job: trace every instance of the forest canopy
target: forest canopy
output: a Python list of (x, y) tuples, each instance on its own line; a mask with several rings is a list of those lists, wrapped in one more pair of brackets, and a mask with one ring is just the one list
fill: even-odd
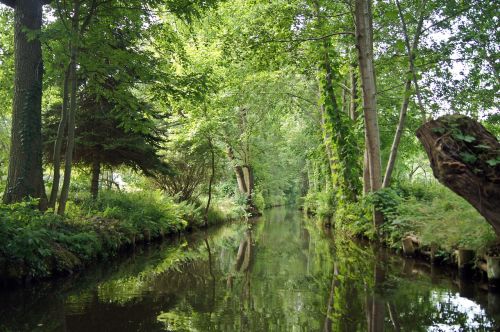
[[(297, 203), (311, 212), (348, 224), (362, 215), (373, 220), (373, 224), (360, 227), (378, 234), (390, 215), (379, 203), (385, 189), (396, 189), (408, 183), (433, 181), (423, 148), (413, 133), (426, 121), (447, 114), (462, 114), (481, 122), (496, 138), (500, 134), (498, 5), (495, 1), (415, 0), (330, 2), (321, 0), (219, 1), (150, 0), (146, 1), (92, 0), (1, 0), (0, 13), (0, 174), (5, 190), (3, 203), (16, 203), (35, 197), (41, 210), (50, 209), (64, 216), (67, 204), (85, 187), (96, 200), (101, 188), (115, 186), (129, 190), (159, 190), (179, 201), (187, 201), (203, 208), (206, 217), (211, 203), (227, 200), (254, 216), (267, 207)], [(499, 164), (494, 157), (487, 166), (498, 171)]]

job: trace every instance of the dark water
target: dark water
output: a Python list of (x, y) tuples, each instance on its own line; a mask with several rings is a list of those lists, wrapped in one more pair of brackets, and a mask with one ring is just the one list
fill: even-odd
[(176, 240), (168, 245), (157, 245), (91, 269), (79, 276), (22, 290), (0, 293), (0, 331), (264, 331), (495, 331), (500, 324), (500, 298), (480, 290), (475, 286), (457, 282), (454, 278), (424, 264), (394, 256), (384, 251), (336, 237), (323, 230), (312, 221), (303, 219), (299, 212), (274, 208), (253, 224), (235, 223), (211, 231)]

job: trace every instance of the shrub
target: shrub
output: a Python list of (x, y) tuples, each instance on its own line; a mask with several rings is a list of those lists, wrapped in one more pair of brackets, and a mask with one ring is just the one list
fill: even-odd
[(334, 197), (332, 193), (328, 191), (323, 191), (319, 192), (315, 192), (309, 193), (305, 196), (304, 201), (303, 209), (307, 212), (311, 212), (322, 218), (330, 218), (334, 215), (335, 211), (335, 201)]

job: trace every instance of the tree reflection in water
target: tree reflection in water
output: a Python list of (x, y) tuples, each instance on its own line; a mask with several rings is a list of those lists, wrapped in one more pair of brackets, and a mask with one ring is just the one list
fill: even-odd
[(481, 292), (469, 285), (458, 284), (435, 268), (390, 254), (383, 248), (352, 241), (338, 233), (320, 228), (314, 220), (304, 219), (299, 212), (285, 209), (272, 209), (259, 220), (249, 223), (235, 223), (180, 239), (170, 245), (162, 245), (130, 255), (116, 262), (103, 264), (77, 278), (53, 284), (43, 284), (31, 289), (0, 294), (0, 331), (15, 331), (276, 331), (361, 331), (494, 330), (499, 320), (498, 296)]

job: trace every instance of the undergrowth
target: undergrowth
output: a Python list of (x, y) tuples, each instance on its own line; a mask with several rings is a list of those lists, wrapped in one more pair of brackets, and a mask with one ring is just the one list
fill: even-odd
[[(26, 202), (8, 205), (0, 204), (0, 278), (16, 280), (23, 278), (43, 278), (62, 273), (70, 273), (81, 268), (95, 259), (113, 256), (123, 247), (131, 246), (138, 242), (147, 241), (169, 234), (204, 225), (204, 209), (193, 203), (176, 203), (171, 199), (155, 192), (151, 193), (144, 192), (124, 193), (109, 191), (101, 194), (97, 200), (82, 198), (70, 202), (64, 218), (53, 213), (53, 211), (41, 212), (36, 209), (37, 201)], [(228, 219), (220, 208), (211, 208), (208, 215), (209, 224)]]
[(438, 251), (449, 253), (458, 248), (466, 248), (482, 252), (495, 242), (496, 236), (492, 228), (486, 221), (470, 204), (447, 188), (437, 183), (430, 183), (414, 182), (410, 183), (399, 183), (363, 198), (358, 202), (336, 206), (328, 200), (325, 193), (308, 194), (304, 199), (304, 209), (312, 210), (319, 216), (332, 213), (335, 223), (336, 230), (355, 236), (361, 235), (372, 239), (374, 235), (371, 212), (373, 206), (383, 212), (385, 220), (382, 229), (384, 241), (391, 247), (400, 248), (402, 239), (408, 235), (413, 235), (419, 238), (423, 247), (429, 247), (434, 244), (438, 246)]

